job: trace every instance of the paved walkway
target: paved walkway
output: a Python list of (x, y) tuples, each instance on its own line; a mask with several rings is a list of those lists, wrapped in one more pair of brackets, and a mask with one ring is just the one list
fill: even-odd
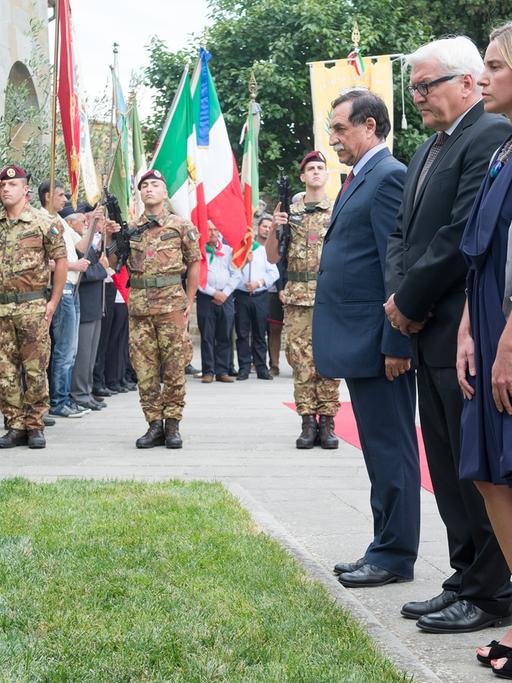
[[(412, 621), (399, 617), (401, 603), (411, 599), (424, 599), (437, 594), (448, 571), (446, 541), (432, 494), (422, 491), (422, 536), (415, 581), (372, 589), (345, 589), (332, 577), (331, 568), (338, 560), (352, 560), (361, 556), (371, 536), (371, 516), (368, 499), (368, 480), (360, 451), (344, 442), (336, 452), (317, 449), (297, 451), (293, 444), (299, 430), (299, 419), (283, 402), (294, 400), (291, 373), (286, 365), (283, 374), (273, 382), (258, 381), (253, 374), (246, 382), (202, 384), (198, 379), (188, 379), (188, 404), (181, 430), (186, 445), (180, 452), (160, 448), (144, 451), (135, 449), (134, 442), (146, 429), (135, 392), (113, 397), (107, 409), (78, 420), (62, 419), (46, 432), (48, 445), (44, 452), (20, 448), (3, 452), (0, 457), (0, 477), (22, 476), (35, 480), (49, 481), (59, 478), (113, 478), (151, 481), (170, 478), (218, 480), (224, 482), (250, 510), (260, 526), (276, 537), (303, 562), (311, 573), (324, 582), (336, 601), (353, 612), (363, 623), (388, 656), (413, 675), (416, 682), (439, 681), (449, 683), (489, 681), (493, 674), (476, 663), (473, 647), (499, 637), (501, 631), (493, 629), (475, 634), (438, 636), (420, 632)], [(348, 392), (342, 387), (342, 400), (348, 400)]]

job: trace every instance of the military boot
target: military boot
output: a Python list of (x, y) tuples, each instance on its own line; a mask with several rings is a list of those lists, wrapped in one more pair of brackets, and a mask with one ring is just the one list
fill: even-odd
[(28, 439), (28, 447), (32, 449), (41, 449), (46, 447), (46, 443), (44, 435), (43, 430), (39, 429), (32, 429), (27, 431)]
[(11, 448), (27, 444), (27, 432), (24, 430), (9, 428), (7, 432), (0, 439), (0, 448)]
[(179, 420), (172, 418), (168, 418), (165, 422), (165, 444), (166, 448), (175, 449), (182, 448), (182, 439), (179, 430)]
[(302, 431), (296, 442), (296, 449), (309, 449), (314, 447), (317, 436), (317, 423), (315, 415), (302, 415)]
[(163, 422), (162, 420), (155, 420), (150, 423), (146, 433), (136, 441), (136, 448), (150, 448), (164, 445), (165, 441)]
[(319, 428), (320, 444), (323, 449), (337, 449), (339, 444), (338, 440), (334, 432), (334, 419), (332, 416), (320, 415), (319, 424)]

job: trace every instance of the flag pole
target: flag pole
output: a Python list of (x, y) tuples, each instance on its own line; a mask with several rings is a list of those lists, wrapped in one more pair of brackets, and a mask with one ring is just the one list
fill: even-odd
[(50, 150), (50, 176), (49, 199), (49, 204), (48, 209), (51, 215), (55, 214), (54, 207), (54, 194), (56, 158), (56, 138), (57, 116), (57, 102), (58, 82), (59, 60), (60, 24), (60, 0), (56, 0), (55, 7), (55, 38), (54, 53), (52, 103), (51, 137)]
[(116, 72), (117, 66), (117, 57), (119, 44), (115, 42), (113, 44), (113, 65), (110, 66), (111, 71), (112, 83), (112, 95), (111, 112), (110, 131), (109, 154), (109, 161), (112, 165), (114, 142), (114, 127), (116, 103), (115, 85), (114, 76)]

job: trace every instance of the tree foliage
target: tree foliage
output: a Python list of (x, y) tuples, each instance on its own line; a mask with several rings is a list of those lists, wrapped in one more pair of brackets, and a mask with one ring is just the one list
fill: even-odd
[[(359, 23), (363, 55), (408, 53), (430, 39), (451, 33), (467, 33), (482, 47), (486, 44), (488, 29), (505, 18), (507, 9), (504, 2), (497, 0), (469, 0), (462, 5), (434, 0), (376, 0), (371, 3), (354, 0), (262, 0), (210, 0), (211, 25), (207, 34), (207, 47), (214, 57), (210, 63), (233, 147), (240, 159), (239, 135), (246, 116), (250, 71), (254, 71), (259, 89), (258, 99), (262, 108), (262, 125), (260, 135), (260, 172), (263, 189), (271, 189), (279, 165), (294, 173), (303, 154), (313, 146), (312, 129), (312, 112), (308, 62), (346, 57), (351, 48), (351, 34), (354, 21)], [(156, 89), (153, 114), (147, 124), (148, 149), (154, 146), (177, 87), (182, 69), (187, 62), (196, 59), (199, 37), (191, 37), (188, 48), (175, 52), (170, 51), (162, 40), (155, 38), (149, 46), (150, 65), (146, 72), (146, 83)], [(400, 74), (397, 64), (394, 68), (395, 85), (395, 154), (407, 163), (418, 145), (427, 136), (410, 98), (406, 95), (407, 130), (401, 130)]]

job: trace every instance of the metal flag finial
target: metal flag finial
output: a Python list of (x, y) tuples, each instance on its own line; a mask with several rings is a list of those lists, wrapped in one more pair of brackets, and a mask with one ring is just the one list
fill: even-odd
[(258, 91), (258, 85), (256, 80), (255, 75), (253, 70), (251, 70), (251, 73), (248, 87), (251, 100), (254, 102), (256, 99)]
[(352, 33), (351, 37), (354, 48), (356, 51), (359, 47), (360, 39), (360, 32), (359, 30), (357, 21), (355, 21), (353, 25)]

